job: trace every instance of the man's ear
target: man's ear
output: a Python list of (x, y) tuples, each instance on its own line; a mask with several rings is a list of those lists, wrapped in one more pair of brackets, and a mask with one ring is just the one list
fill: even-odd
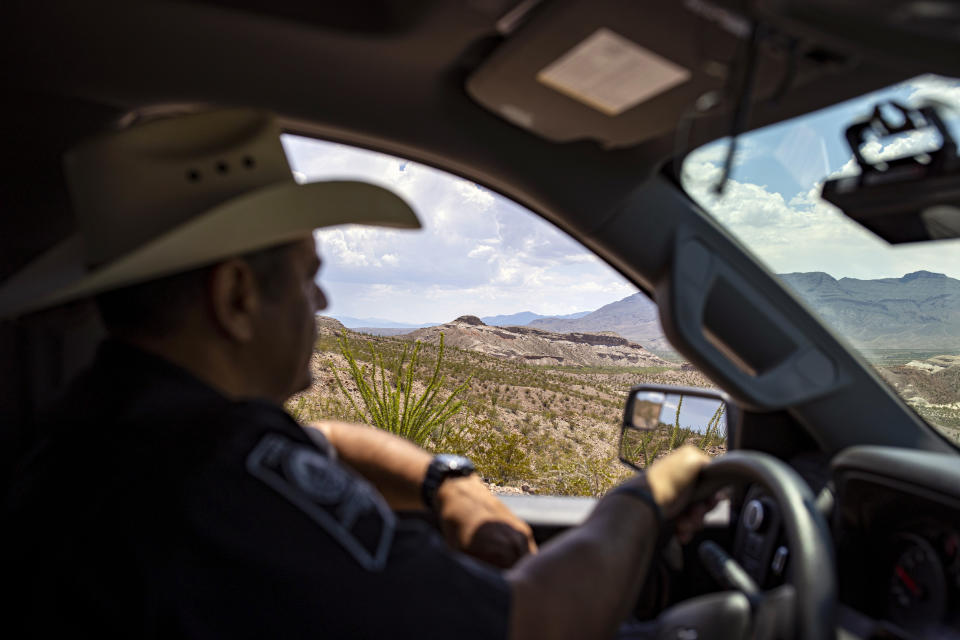
[(213, 318), (219, 328), (232, 340), (243, 343), (250, 342), (255, 336), (256, 318), (260, 311), (261, 301), (256, 279), (249, 265), (243, 259), (232, 259), (216, 265), (212, 268), (209, 281), (209, 297)]

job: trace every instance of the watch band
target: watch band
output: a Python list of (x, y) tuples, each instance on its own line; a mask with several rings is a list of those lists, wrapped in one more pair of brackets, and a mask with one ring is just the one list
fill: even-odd
[(447, 454), (438, 454), (433, 459), (427, 469), (421, 488), (421, 496), (425, 505), (432, 511), (436, 511), (436, 497), (440, 486), (449, 477), (462, 477), (470, 475), (476, 470), (471, 460), (462, 456)]

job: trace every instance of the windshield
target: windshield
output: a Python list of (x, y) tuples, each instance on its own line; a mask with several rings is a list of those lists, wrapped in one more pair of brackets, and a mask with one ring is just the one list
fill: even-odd
[[(960, 115), (960, 81), (934, 76), (923, 76), (806, 116), (745, 134), (739, 140), (732, 175), (721, 196), (715, 194), (729, 144), (723, 140), (702, 147), (687, 155), (682, 168), (682, 182), (689, 195), (733, 234), (854, 349), (859, 351), (916, 412), (955, 443), (960, 442), (960, 239), (892, 245), (866, 230), (819, 197), (824, 179), (859, 172), (843, 134), (848, 125), (869, 115), (878, 103), (893, 100), (912, 107), (937, 102), (948, 128), (956, 139)], [(872, 162), (937, 150), (941, 141), (937, 132), (926, 129), (870, 141), (861, 148), (865, 159)]]

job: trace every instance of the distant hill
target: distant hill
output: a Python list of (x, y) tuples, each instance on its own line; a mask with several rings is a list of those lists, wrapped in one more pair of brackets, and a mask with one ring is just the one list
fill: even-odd
[(822, 317), (826, 323), (859, 348), (873, 349), (882, 348), (939, 350), (952, 354), (960, 350), (960, 281), (942, 274), (919, 270), (901, 277), (866, 280), (847, 278), (836, 279), (822, 272), (780, 274), (780, 278)]
[(329, 335), (338, 336), (344, 331), (345, 327), (340, 321), (332, 317), (320, 315), (317, 315), (315, 319), (318, 335)]
[(404, 335), (416, 329), (408, 327), (404, 328), (388, 327), (353, 327), (350, 331), (361, 334), (366, 334), (384, 337)]
[(660, 325), (657, 307), (645, 294), (639, 292), (620, 300), (606, 305), (577, 319), (542, 319), (531, 322), (528, 326), (554, 332), (567, 332), (574, 331), (587, 332), (610, 331), (655, 351), (672, 351), (672, 346), (667, 342)]
[(935, 426), (945, 435), (960, 445), (960, 355), (938, 355), (922, 360), (914, 360), (902, 365), (882, 368), (879, 372), (922, 417)]
[(505, 315), (485, 316), (480, 318), (485, 324), (493, 326), (525, 326), (535, 320), (550, 318), (563, 319), (573, 319), (582, 317), (590, 313), (590, 311), (583, 311), (571, 314), (552, 316), (543, 315), (528, 311)]
[(455, 320), (438, 326), (415, 330), (403, 337), (432, 344), (439, 343), (440, 333), (444, 335), (445, 344), (472, 351), (537, 365), (608, 367), (657, 367), (678, 368), (678, 365), (667, 362), (639, 345), (612, 333), (595, 333), (581, 332), (557, 333), (535, 328), (519, 326), (501, 327), (490, 326), (475, 316), (461, 316)]
[[(416, 324), (399, 322), (381, 318), (360, 318), (336, 315), (332, 316), (342, 323), (347, 328), (378, 335), (397, 335), (409, 330), (439, 325), (438, 322)], [(554, 316), (525, 311), (517, 313), (504, 315), (485, 316), (480, 319), (486, 324), (494, 326), (524, 326), (535, 320), (542, 319), (573, 319), (588, 315), (591, 311), (583, 311), (570, 314)], [(388, 328), (392, 331), (384, 331)]]
[(377, 327), (375, 328), (409, 329), (409, 330), (431, 326), (440, 323), (429, 323), (415, 324), (392, 321), (387, 319), (377, 318), (359, 318), (337, 315), (332, 317), (336, 319), (349, 329)]

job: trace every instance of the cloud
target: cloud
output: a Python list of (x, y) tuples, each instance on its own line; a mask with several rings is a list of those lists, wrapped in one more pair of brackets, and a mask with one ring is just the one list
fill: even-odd
[[(891, 246), (848, 218), (835, 207), (820, 198), (821, 182), (817, 182), (787, 198), (765, 186), (738, 180), (730, 180), (722, 197), (717, 197), (712, 190), (721, 169), (708, 155), (706, 161), (695, 152), (687, 157), (682, 174), (684, 187), (697, 202), (775, 273), (823, 271), (837, 277), (877, 278), (901, 276), (912, 271), (929, 270), (960, 278), (960, 241), (955, 240)], [(923, 140), (915, 139), (899, 140), (885, 147), (878, 145), (872, 150), (882, 157), (900, 154), (911, 145), (921, 144)], [(853, 166), (852, 158), (833, 174), (850, 171)]]
[[(820, 198), (823, 177), (850, 176), (859, 172), (842, 136), (845, 126), (871, 113), (875, 105), (892, 99), (916, 106), (931, 98), (953, 106), (942, 112), (956, 125), (960, 99), (960, 81), (933, 76), (923, 76), (801, 118), (745, 134), (745, 143), (751, 147), (751, 162), (736, 171), (720, 199), (711, 191), (720, 174), (722, 160), (713, 144), (695, 151), (687, 156), (682, 171), (682, 182), (689, 194), (774, 272), (824, 271), (836, 277), (848, 276), (862, 278), (898, 277), (915, 270), (929, 270), (960, 278), (960, 240), (890, 246)], [(871, 163), (916, 154), (936, 148), (941, 140), (929, 129), (865, 143), (861, 151)], [(793, 180), (781, 179), (785, 170)]]
[(960, 80), (928, 74), (916, 78), (907, 83), (911, 91), (907, 99), (910, 104), (919, 106), (930, 101), (935, 101), (951, 106), (956, 117), (956, 110), (960, 102)]
[(488, 315), (529, 310), (546, 314), (590, 310), (637, 292), (636, 288), (587, 249), (548, 222), (507, 199), (475, 183), (417, 163), (343, 145), (287, 135), (282, 139), (292, 166), (309, 181), (333, 179), (362, 179), (390, 187), (412, 204), (425, 228), (418, 232), (392, 230), (348, 225), (318, 230), (315, 234), (325, 264), (319, 280), (333, 302), (328, 312), (360, 317), (373, 316), (413, 322), (444, 321), (463, 314)]

